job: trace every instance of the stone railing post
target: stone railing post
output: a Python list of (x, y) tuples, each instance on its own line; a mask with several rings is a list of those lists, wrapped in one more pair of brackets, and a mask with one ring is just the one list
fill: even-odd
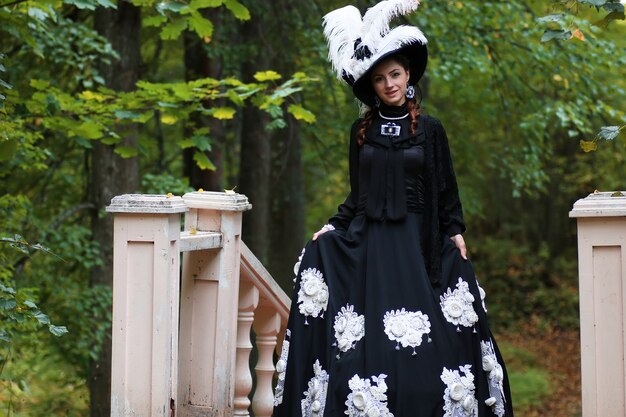
[(581, 343), (582, 405), (584, 417), (626, 416), (626, 373), (625, 369), (626, 347), (626, 320), (624, 314), (626, 310), (626, 198), (624, 193), (601, 192), (592, 194), (585, 198), (577, 201), (570, 213), (570, 217), (577, 218), (578, 236)]
[(113, 198), (106, 211), (114, 214), (114, 250), (111, 412), (112, 417), (148, 416), (153, 417), (171, 417), (176, 403), (179, 301), (179, 262), (180, 214), (187, 210), (182, 198), (156, 195), (121, 195)]
[(184, 194), (183, 199), (190, 210), (185, 219), (185, 231), (198, 232), (220, 232), (222, 236), (222, 248), (218, 250), (197, 250), (184, 253), (181, 294), (181, 326), (179, 348), (179, 406), (177, 416), (210, 416), (214, 417), (231, 416), (233, 411), (238, 304), (242, 212), (251, 208), (246, 196), (234, 193), (195, 192)]
[(273, 409), (273, 400), (272, 379), (275, 372), (275, 368), (273, 358), (273, 354), (276, 348), (277, 338), (281, 325), (281, 317), (277, 312), (275, 307), (271, 305), (263, 305), (263, 301), (257, 310), (254, 325), (254, 329), (256, 336), (256, 343), (258, 350), (258, 361), (256, 367), (257, 384), (252, 403), (253, 412), (256, 417), (271, 417)]

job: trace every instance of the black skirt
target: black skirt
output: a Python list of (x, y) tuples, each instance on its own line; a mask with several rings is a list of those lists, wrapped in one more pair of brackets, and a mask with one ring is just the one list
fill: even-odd
[(410, 212), (402, 221), (376, 221), (358, 213), (346, 231), (332, 230), (307, 243), (294, 270), (296, 277), (288, 326), (280, 359), (277, 365), (279, 375), (276, 389), (274, 417), (344, 417), (454, 417), (513, 416), (506, 368), (488, 326), (483, 292), (476, 280), (470, 261), (463, 259), (451, 239), (445, 237), (441, 255), (443, 275), (440, 285), (434, 287), (428, 277), (420, 243), (422, 215)]

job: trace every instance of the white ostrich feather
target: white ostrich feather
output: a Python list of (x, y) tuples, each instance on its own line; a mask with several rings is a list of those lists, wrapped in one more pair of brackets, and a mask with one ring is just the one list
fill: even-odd
[(363, 34), (362, 39), (363, 43), (369, 47), (371, 51), (377, 45), (381, 38), (389, 32), (389, 24), (395, 17), (413, 12), (419, 7), (419, 0), (385, 0), (368, 9), (363, 17), (363, 27), (367, 29), (367, 32)]
[(332, 65), (334, 71), (336, 71), (338, 78), (342, 79), (342, 72), (348, 64), (354, 52), (354, 43), (357, 38), (361, 37), (361, 32), (363, 24), (359, 10), (353, 6), (346, 6), (326, 14), (323, 19), (324, 34), (327, 40), (329, 49), (328, 57)]
[(427, 39), (419, 29), (415, 27), (402, 25), (393, 29), (378, 43), (376, 52), (371, 57), (362, 61), (352, 60), (349, 63), (349, 67), (344, 69), (349, 73), (357, 80), (366, 72), (370, 69), (371, 65), (382, 56), (389, 52), (397, 50), (407, 45), (417, 42), (423, 44), (427, 44)]

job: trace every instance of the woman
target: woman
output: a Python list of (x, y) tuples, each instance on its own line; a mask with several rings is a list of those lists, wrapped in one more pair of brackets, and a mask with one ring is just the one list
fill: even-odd
[(296, 276), (292, 307), (278, 368), (279, 378), (276, 390), (274, 417), (322, 416), (327, 417), (454, 417), (513, 416), (507, 377), (502, 359), (487, 324), (483, 290), (479, 287), (465, 252), (463, 215), (445, 132), (439, 120), (420, 114), (414, 95), (414, 86), (425, 70), (427, 57), (426, 39), (416, 27), (402, 26), (389, 31), (388, 21), (393, 17), (416, 9), (417, 1), (389, 0), (372, 7), (363, 18), (354, 7), (343, 8), (325, 15), (325, 34), (329, 40), (330, 58), (339, 75), (352, 86), (354, 94), (369, 110), (352, 125), (350, 141), (350, 194), (326, 226), (314, 234), (294, 268)]

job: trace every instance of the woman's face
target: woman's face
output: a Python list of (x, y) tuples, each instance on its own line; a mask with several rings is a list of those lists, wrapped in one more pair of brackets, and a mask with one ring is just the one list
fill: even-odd
[(371, 76), (372, 84), (376, 94), (383, 103), (392, 106), (401, 106), (406, 100), (405, 94), (410, 76), (409, 71), (392, 58), (379, 63), (374, 69)]

